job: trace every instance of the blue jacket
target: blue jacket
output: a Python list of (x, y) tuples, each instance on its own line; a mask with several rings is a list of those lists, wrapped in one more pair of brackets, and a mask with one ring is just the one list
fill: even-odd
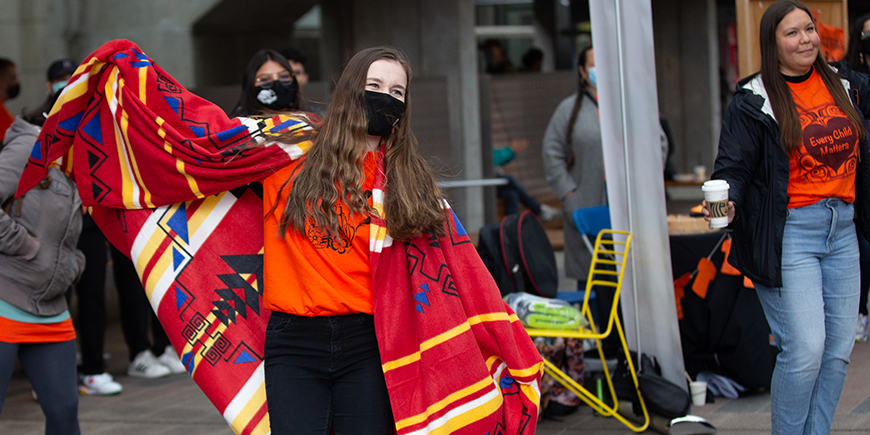
[[(781, 134), (759, 73), (739, 81), (736, 94), (729, 106), (723, 119), (718, 152), (711, 179), (725, 179), (730, 184), (729, 197), (736, 205), (736, 216), (730, 227), (734, 230), (729, 262), (751, 280), (766, 287), (775, 288), (782, 286), (781, 269), (782, 241), (788, 206), (789, 159), (780, 142)], [(859, 141), (859, 163), (855, 179), (856, 184), (855, 221), (860, 231), (866, 236), (870, 236), (870, 155), (866, 141)], [(870, 116), (870, 78), (866, 75), (852, 72), (848, 64), (835, 64), (831, 65), (839, 76), (860, 116)]]

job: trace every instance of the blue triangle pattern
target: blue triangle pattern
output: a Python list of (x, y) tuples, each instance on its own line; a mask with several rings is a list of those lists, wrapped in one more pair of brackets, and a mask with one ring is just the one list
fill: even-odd
[(175, 291), (176, 289), (176, 308), (177, 310), (181, 308), (187, 300), (188, 298), (187, 294), (182, 291), (176, 286)]
[(418, 302), (425, 305), (430, 306), (431, 304), (429, 303), (427, 294), (424, 292), (419, 292), (414, 295), (414, 299)]
[(194, 362), (193, 353), (189, 352), (182, 355), (182, 359), (181, 360), (183, 364), (187, 367), (188, 372), (192, 374), (194, 367)]
[(458, 235), (463, 236), (467, 235), (466, 231), (460, 222), (458, 218), (455, 213), (451, 209), (451, 211), (456, 229)]
[(83, 116), (83, 112), (78, 112), (78, 113), (67, 119), (58, 123), (58, 127), (59, 127), (67, 131), (74, 132), (78, 127), (80, 123)]
[(176, 114), (180, 113), (179, 112), (179, 108), (180, 104), (179, 100), (173, 97), (164, 97), (165, 100)]
[(185, 256), (180, 252), (178, 250), (174, 245), (173, 248), (173, 271), (177, 271), (179, 266), (184, 262)]
[(169, 228), (175, 232), (185, 243), (189, 243), (188, 236), (188, 225), (186, 211), (186, 206), (182, 202), (177, 210), (170, 218), (167, 222)]
[(238, 356), (233, 363), (236, 364), (252, 362), (256, 362), (257, 360), (245, 350), (242, 350)]
[(83, 128), (83, 131), (97, 142), (102, 145), (102, 134), (101, 129), (100, 116), (98, 112), (89, 120)]
[(225, 142), (235, 136), (244, 131), (246, 132), (248, 130), (246, 126), (242, 125), (223, 131), (216, 134), (217, 137), (220, 142)]
[(34, 145), (31, 151), (30, 157), (35, 160), (40, 161), (42, 160), (42, 155), (41, 140), (38, 140)]
[(191, 125), (189, 127), (194, 134), (198, 137), (204, 137), (205, 135), (205, 128), (198, 126)]

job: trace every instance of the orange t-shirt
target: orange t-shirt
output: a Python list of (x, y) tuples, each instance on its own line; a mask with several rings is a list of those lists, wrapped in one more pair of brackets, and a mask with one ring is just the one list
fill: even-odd
[(858, 161), (858, 132), (848, 118), (837, 105), (818, 72), (813, 71), (809, 78), (799, 83), (789, 83), (800, 119), (803, 138), (803, 142), (798, 150), (789, 154), (789, 177), (788, 194), (790, 198), (788, 208), (797, 208), (812, 204), (829, 197), (836, 197), (850, 203), (855, 201), (855, 178)]
[(0, 342), (13, 343), (38, 343), (61, 342), (72, 340), (76, 338), (74, 327), (71, 318), (55, 323), (29, 323), (13, 320), (0, 316)]
[[(277, 201), (277, 208), (265, 217), (264, 264), (264, 304), (267, 309), (303, 316), (322, 316), (361, 313), (373, 313), (373, 288), (370, 263), (369, 238), (369, 216), (347, 216), (344, 207), (337, 205), (337, 211), (345, 237), (339, 240), (315, 227), (307, 227), (304, 235), (290, 228), (283, 236), (278, 229), (281, 216), (286, 206), (286, 191), (279, 199), (279, 191), (294, 169), (301, 164), (298, 160), (263, 180), (264, 209), (267, 213)], [(362, 189), (369, 194), (369, 205), (371, 205), (371, 192), (377, 167), (377, 153), (369, 152), (364, 159), (365, 180)], [(292, 181), (286, 188), (292, 188)]]

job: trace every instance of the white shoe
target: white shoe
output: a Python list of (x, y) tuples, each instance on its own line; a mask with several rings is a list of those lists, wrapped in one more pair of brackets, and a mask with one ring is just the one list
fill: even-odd
[(541, 204), (541, 212), (539, 216), (542, 221), (546, 222), (550, 222), (556, 220), (561, 214), (561, 209), (555, 208), (550, 206), (546, 204)]
[(113, 395), (121, 393), (123, 388), (119, 383), (115, 382), (110, 374), (106, 373), (101, 373), (103, 374), (81, 376), (79, 384), (79, 392), (83, 395)]
[(168, 368), (172, 374), (187, 373), (187, 369), (178, 358), (175, 353), (174, 348), (169, 344), (165, 349), (163, 354), (157, 357), (157, 361), (161, 364)]
[(856, 342), (866, 342), (868, 339), (868, 323), (870, 323), (870, 319), (866, 316), (859, 313), (857, 320), (856, 333), (855, 338)]
[(139, 353), (130, 364), (127, 372), (129, 376), (135, 377), (152, 379), (167, 376), (171, 373), (170, 369), (160, 363), (150, 350), (146, 350)]

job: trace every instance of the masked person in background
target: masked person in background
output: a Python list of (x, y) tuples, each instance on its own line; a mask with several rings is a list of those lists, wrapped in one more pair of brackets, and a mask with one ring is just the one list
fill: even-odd
[(50, 66), (47, 72), (47, 80), (45, 83), (47, 94), (46, 100), (39, 106), (35, 109), (25, 114), (23, 117), (27, 122), (37, 125), (42, 125), (47, 116), (63, 89), (67, 84), (78, 64), (69, 59), (60, 59), (53, 62)]
[(299, 86), (292, 68), (285, 57), (276, 51), (269, 49), (263, 49), (256, 53), (248, 63), (243, 79), (241, 92), (238, 103), (230, 115), (232, 117), (263, 115), (285, 111), (291, 111), (299, 109)]
[(0, 140), (2, 140), (6, 131), (13, 122), (14, 118), (5, 106), (6, 101), (17, 97), (20, 91), (20, 86), (18, 82), (16, 68), (14, 63), (8, 59), (0, 58)]

